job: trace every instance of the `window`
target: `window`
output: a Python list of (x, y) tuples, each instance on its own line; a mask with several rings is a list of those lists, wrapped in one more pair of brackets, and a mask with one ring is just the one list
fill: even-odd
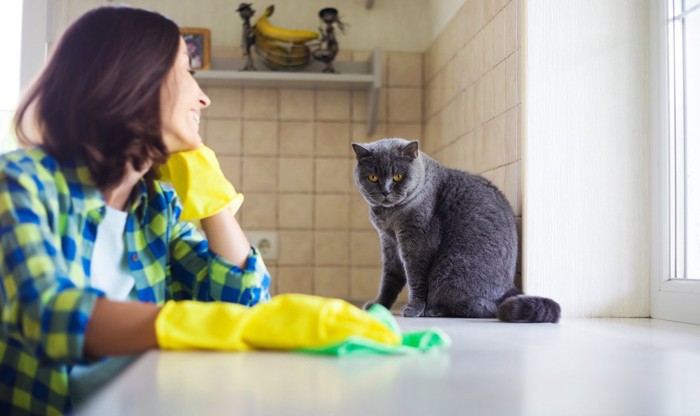
[(19, 96), (20, 76), (20, 62), (22, 7), (22, 2), (17, 0), (0, 2), (0, 39), (3, 39), (3, 63), (0, 67), (0, 105), (0, 153), (16, 148), (16, 142), (12, 126), (12, 120)]
[(700, 324), (700, 0), (666, 0), (651, 3), (651, 18), (657, 22), (657, 30), (651, 34), (650, 51), (652, 58), (651, 78), (652, 84), (651, 98), (652, 122), (651, 130), (652, 184), (652, 256), (651, 303), (652, 317)]
[(668, 20), (669, 24), (668, 34), (669, 44), (669, 90), (671, 98), (669, 108), (670, 132), (670, 143), (672, 147), (672, 187), (676, 226), (671, 230), (675, 233), (672, 247), (675, 260), (675, 277), (679, 279), (700, 279), (700, 0), (669, 0)]

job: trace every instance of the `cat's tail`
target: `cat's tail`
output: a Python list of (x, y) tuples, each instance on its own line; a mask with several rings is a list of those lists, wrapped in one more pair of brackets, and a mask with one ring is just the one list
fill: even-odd
[(561, 310), (560, 305), (552, 299), (542, 297), (525, 295), (516, 289), (513, 289), (504, 296), (504, 300), (498, 305), (497, 314), (498, 319), (505, 322), (524, 323), (556, 323), (560, 320)]

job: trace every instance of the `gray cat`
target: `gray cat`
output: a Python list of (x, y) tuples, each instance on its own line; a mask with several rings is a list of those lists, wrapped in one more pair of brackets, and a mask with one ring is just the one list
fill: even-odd
[(401, 310), (402, 316), (447, 316), (477, 318), (497, 318), (507, 322), (559, 322), (560, 306), (552, 299), (523, 295), (514, 285), (518, 247), (517, 231), (513, 211), (503, 194), (485, 178), (454, 169), (445, 168), (419, 150), (418, 142), (399, 139), (385, 139), (369, 144), (352, 143), (357, 159), (353, 177), (360, 192), (369, 205), (370, 219), (379, 234), (382, 248), (383, 267), (379, 293), (376, 300), (365, 303), (365, 310), (376, 302), (390, 309), (404, 285), (408, 284), (408, 302)]

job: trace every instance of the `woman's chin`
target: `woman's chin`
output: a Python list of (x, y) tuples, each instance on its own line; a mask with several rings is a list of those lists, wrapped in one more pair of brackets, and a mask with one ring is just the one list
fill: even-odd
[(190, 139), (189, 139), (185, 142), (185, 146), (187, 146), (187, 150), (194, 150), (199, 148), (203, 146), (203, 142), (201, 136), (198, 134)]
[(169, 153), (173, 153), (186, 151), (195, 150), (203, 146), (202, 140), (200, 136), (195, 137), (186, 139), (181, 139), (176, 142), (169, 145), (166, 143)]

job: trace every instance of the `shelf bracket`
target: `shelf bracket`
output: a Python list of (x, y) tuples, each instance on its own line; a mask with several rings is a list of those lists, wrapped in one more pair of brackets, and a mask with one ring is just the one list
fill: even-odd
[(381, 89), (382, 69), (381, 52), (379, 48), (374, 48), (371, 61), (373, 78), (373, 83), (369, 86), (367, 97), (368, 100), (367, 107), (368, 112), (367, 133), (370, 137), (374, 132), (376, 128), (378, 104), (379, 100), (379, 93)]

